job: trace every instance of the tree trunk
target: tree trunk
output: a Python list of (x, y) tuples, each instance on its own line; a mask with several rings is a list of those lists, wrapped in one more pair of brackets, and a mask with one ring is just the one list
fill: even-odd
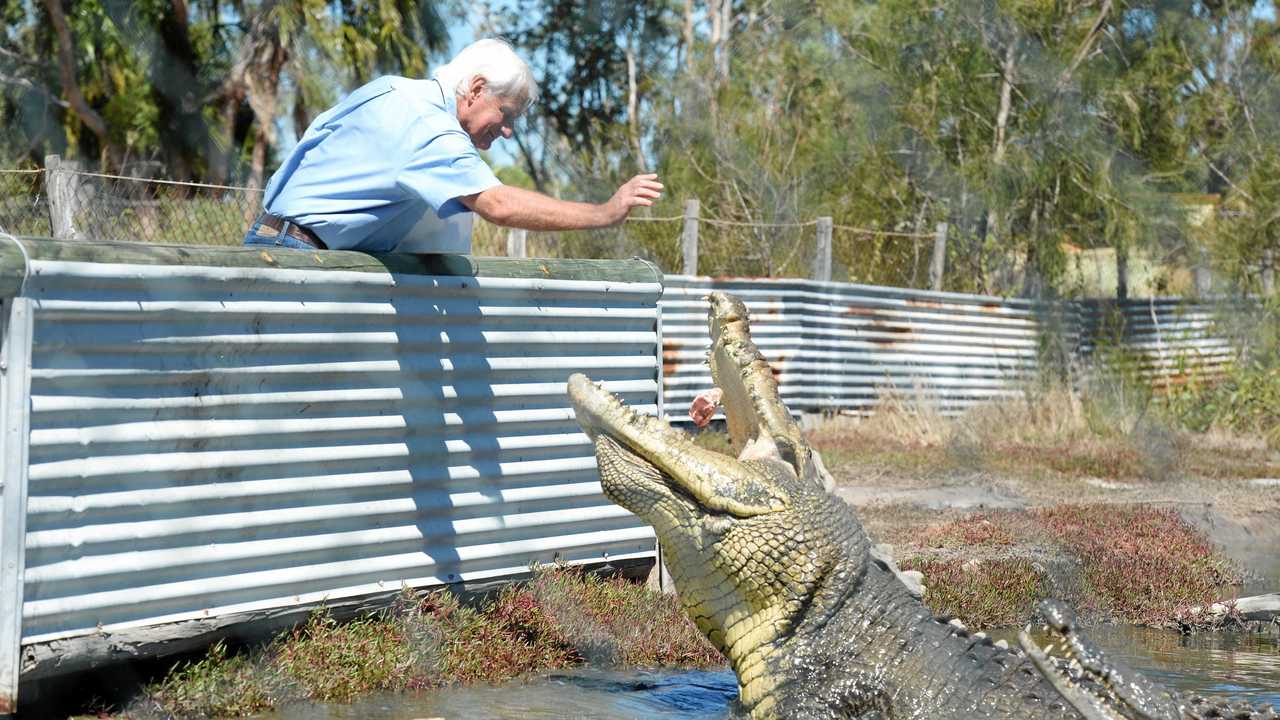
[(158, 26), (162, 56), (151, 64), (152, 96), (158, 111), (157, 130), (167, 157), (168, 172), (173, 179), (187, 180), (208, 176), (208, 165), (216, 164), (217, 152), (202, 110), (208, 87), (199, 81), (199, 59), (190, 35), (189, 9), (186, 0), (171, 0), (168, 10), (160, 17)]
[(304, 136), (311, 122), (309, 107), (308, 109), (302, 90), (299, 88), (296, 92), (292, 113), (292, 119), (295, 137), (299, 140)]
[(683, 43), (684, 47), (684, 65), (686, 72), (690, 71), (693, 66), (694, 42), (694, 4), (693, 0), (685, 0), (684, 9)]
[(72, 111), (85, 127), (92, 132), (99, 142), (99, 148), (105, 159), (112, 162), (122, 154), (111, 146), (107, 123), (89, 104), (83, 95), (77, 80), (73, 38), (61, 5), (61, 0), (42, 0), (57, 38), (57, 57), (60, 80), (64, 94)]
[[(523, 140), (521, 134), (515, 134), (513, 137), (524, 161), (525, 167), (537, 191), (544, 193), (548, 193), (545, 177), (545, 173), (540, 165), (535, 158), (532, 152), (532, 148)], [(543, 154), (546, 152), (544, 143)]]
[(721, 36), (723, 31), (722, 24), (722, 14), (720, 8), (720, 4), (725, 0), (708, 0), (708, 11), (710, 15), (711, 24), (709, 40), (713, 60), (718, 70), (718, 57), (721, 45)]
[(218, 123), (211, 136), (209, 170), (207, 181), (214, 184), (228, 184), (231, 173), (232, 158), (236, 156), (236, 123), (240, 108), (244, 98), (242, 88), (224, 88), (223, 94), (217, 99), (218, 115)]
[[(1007, 46), (1002, 66), (1000, 96), (995, 125), (992, 159), (992, 166), (998, 169), (1003, 165), (1006, 152), (1008, 122), (1011, 111), (1013, 86), (1016, 67), (1017, 41), (1012, 39)], [(998, 211), (993, 207), (989, 207), (987, 212), (986, 233), (990, 236), (998, 235), (1000, 228), (1000, 219)]]
[(727, 83), (730, 75), (730, 41), (732, 36), (733, 0), (720, 0), (721, 26), (720, 46), (717, 58), (717, 75), (721, 83)]
[(263, 188), (266, 162), (270, 148), (275, 144), (276, 136), (274, 123), (279, 101), (280, 76), (288, 55), (287, 50), (282, 46), (278, 24), (272, 16), (277, 0), (267, 0), (251, 20), (237, 59), (224, 87), (232, 98), (238, 93), (247, 98), (255, 119), (255, 138), (248, 183), (251, 188)]
[(1124, 301), (1128, 299), (1128, 248), (1126, 243), (1120, 241), (1115, 249), (1117, 280), (1117, 285), (1116, 296), (1118, 301)]
[(710, 0), (708, 7), (711, 18), (711, 33), (709, 38), (712, 50), (716, 83), (725, 83), (729, 78), (729, 69), (730, 41), (732, 33), (732, 10), (733, 0)]
[(1040, 266), (1039, 246), (1041, 201), (1037, 200), (1033, 205), (1029, 223), (1029, 234), (1026, 253), (1023, 280), (1023, 295), (1028, 298), (1037, 299), (1042, 295), (1044, 287), (1043, 278)]
[(643, 171), (646, 166), (640, 140), (640, 132), (638, 116), (638, 97), (636, 59), (633, 40), (629, 40), (625, 52), (628, 76), (628, 102), (627, 106), (628, 136), (637, 169)]

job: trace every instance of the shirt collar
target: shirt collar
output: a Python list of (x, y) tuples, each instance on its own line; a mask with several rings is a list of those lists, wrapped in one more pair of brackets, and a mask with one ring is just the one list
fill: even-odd
[(448, 91), (437, 77), (433, 76), (429, 85), (429, 96), (433, 104), (443, 99), (442, 108), (447, 111), (452, 115), (456, 117), (457, 113), (456, 94), (452, 92)]

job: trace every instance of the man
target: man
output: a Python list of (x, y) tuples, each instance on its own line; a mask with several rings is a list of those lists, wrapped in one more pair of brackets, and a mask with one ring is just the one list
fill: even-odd
[(503, 40), (483, 39), (467, 47), (426, 81), (385, 75), (356, 90), (337, 105), (317, 117), (267, 185), (263, 212), (247, 232), (244, 244), (368, 251), (469, 252), (471, 212), (497, 225), (535, 230), (574, 230), (607, 227), (624, 221), (633, 207), (652, 205), (664, 189), (653, 174), (638, 175), (622, 185), (607, 203), (595, 204), (566, 201), (501, 183), (478, 153), (499, 138), (511, 138), (514, 121), (536, 100), (538, 89), (527, 64)]

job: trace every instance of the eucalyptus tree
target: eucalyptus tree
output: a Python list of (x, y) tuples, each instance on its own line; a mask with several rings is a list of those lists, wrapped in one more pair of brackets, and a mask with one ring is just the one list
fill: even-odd
[(441, 3), (430, 0), (143, 0), (137, 3), (120, 0), (3, 0), (6, 31), (0, 37), (1, 113), (20, 132), (9, 137), (10, 152), (35, 158), (51, 150), (93, 159), (108, 169), (118, 169), (140, 158), (159, 162), (168, 176), (221, 182), (247, 165), (247, 182), (260, 186), (276, 139), (275, 126), (290, 99), (295, 125), (302, 125), (341, 90), (384, 72), (425, 73), (429, 53), (444, 48), (448, 39)]
[[(524, 158), (537, 183), (577, 182), (584, 186), (637, 158), (662, 172), (672, 202), (695, 196), (702, 201), (707, 270), (746, 273), (804, 272), (801, 234), (769, 225), (835, 217), (837, 273), (859, 280), (919, 284), (921, 247), (917, 240), (883, 233), (922, 234), (942, 219), (951, 224), (948, 289), (1038, 295), (1065, 291), (1069, 247), (1114, 249), (1123, 293), (1126, 260), (1137, 247), (1186, 264), (1206, 241), (1230, 267), (1259, 269), (1276, 252), (1277, 58), (1275, 3), (1250, 0), (1179, 2), (1168, 0), (815, 0), (678, 0), (647, 5), (648, 16), (630, 2), (581, 3), (564, 0), (492, 2), (491, 27), (511, 36), (534, 57), (548, 95), (523, 140)], [(1220, 196), (1225, 211), (1205, 229), (1197, 229), (1185, 209), (1188, 193)], [(674, 260), (673, 242), (650, 227), (631, 231), (650, 255)]]
[(555, 183), (554, 172), (574, 174), (575, 166), (592, 173), (600, 171), (600, 161), (628, 173), (647, 166), (640, 113), (653, 109), (654, 96), (669, 75), (681, 19), (673, 2), (644, 0), (604, 0), (586, 3), (575, 0), (518, 0), (513, 3), (491, 2), (483, 30), (508, 38), (531, 63), (543, 94), (525, 122), (527, 131), (515, 136), (528, 174), (538, 188), (546, 191)]
[[(306, 126), (302, 120), (328, 103), (321, 99), (334, 85), (359, 85), (378, 74), (394, 71), (416, 76), (425, 73), (428, 52), (442, 49), (447, 42), (447, 30), (435, 3), (395, 0), (390, 2), (303, 0), (262, 0), (258, 3), (238, 3), (236, 9), (243, 25), (243, 34), (220, 90), (224, 138), (232, 126), (232, 109), (246, 101), (253, 114), (255, 127), (250, 158), (248, 184), (261, 187), (269, 152), (276, 144), (275, 121), (281, 113), (281, 95), (286, 78), (291, 76), (294, 92), (296, 126)], [(317, 85), (310, 74), (316, 70), (330, 73), (331, 85)]]
[(1199, 238), (1217, 262), (1218, 268), (1236, 287), (1253, 291), (1265, 289), (1264, 278), (1274, 274), (1280, 250), (1280, 110), (1280, 35), (1275, 2), (1222, 1), (1194, 3), (1183, 22), (1182, 42), (1170, 46), (1166, 53), (1187, 69), (1188, 80), (1177, 105), (1183, 110), (1192, 188), (1221, 197), (1219, 219)]

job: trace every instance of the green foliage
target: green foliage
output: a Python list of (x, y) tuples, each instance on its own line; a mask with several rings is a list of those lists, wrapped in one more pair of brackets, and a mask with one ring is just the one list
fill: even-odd
[[(1241, 286), (1256, 284), (1263, 251), (1276, 249), (1276, 109), (1277, 21), (1248, 3), (1180, 4), (1152, 0), (1101, 5), (1085, 0), (942, 0), (731, 2), (729, 30), (714, 19), (723, 1), (692, 5), (687, 17), (674, 4), (654, 3), (642, 29), (603, 21), (614, 4), (585, 19), (558, 2), (526, 0), (518, 14), (495, 22), (540, 58), (539, 75), (557, 97), (542, 114), (540, 153), (520, 148), (541, 187), (588, 197), (623, 180), (636, 166), (657, 168), (669, 188), (669, 200), (654, 215), (677, 216), (686, 198), (702, 202), (699, 271), (707, 274), (807, 275), (815, 246), (813, 227), (782, 227), (828, 215), (834, 218), (835, 278), (918, 287), (926, 283), (930, 232), (940, 220), (949, 223), (947, 289), (1040, 296), (1070, 293), (1068, 249), (1114, 248), (1121, 259), (1139, 253), (1184, 266), (1210, 251), (1223, 275)], [(670, 271), (679, 269), (678, 223), (633, 223), (625, 239), (603, 234), (558, 239), (547, 249), (618, 255), (637, 250)], [(619, 54), (630, 42), (639, 52), (639, 119), (623, 114), (628, 81)], [(1182, 210), (1183, 197), (1216, 196), (1233, 220), (1205, 225)], [(549, 40), (570, 49), (569, 26), (612, 55), (607, 63), (543, 49)], [(627, 140), (639, 123), (643, 142)]]
[(1262, 436), (1271, 448), (1280, 450), (1280, 353), (1280, 338), (1276, 337), (1275, 303), (1264, 312), (1264, 319), (1258, 322), (1258, 327), (1265, 330), (1254, 339), (1260, 341), (1254, 351), (1228, 366), (1221, 377), (1203, 377), (1192, 374), (1185, 383), (1175, 386), (1159, 400), (1160, 408), (1176, 424), (1197, 432), (1223, 430)]
[(723, 664), (723, 658), (696, 629), (674, 595), (639, 592), (634, 584), (622, 578), (606, 579), (572, 570), (539, 573), (524, 591), (555, 627), (558, 634), (588, 663), (624, 667), (649, 667), (664, 666), (703, 667)]
[[(1143, 257), (1175, 269), (1210, 262), (1222, 288), (1258, 293), (1280, 263), (1280, 25), (1258, 2), (1174, 3), (1163, 0), (1099, 3), (1093, 0), (817, 0), (713, 0), (706, 3), (542, 0), (491, 1), (482, 6), (480, 34), (506, 35), (529, 57), (545, 93), (515, 139), (524, 184), (562, 197), (601, 201), (638, 169), (659, 171), (669, 190), (662, 202), (621, 229), (529, 236), (531, 254), (649, 258), (669, 272), (681, 269), (679, 216), (687, 199), (701, 200), (700, 273), (791, 276), (810, 274), (816, 241), (815, 218), (833, 217), (834, 279), (918, 287), (926, 285), (934, 226), (948, 223), (946, 290), (1049, 297), (1073, 294), (1072, 258), (1089, 249), (1110, 248), (1118, 262)], [(385, 71), (424, 75), (429, 54), (447, 44), (444, 9), (459, 15), (467, 8), (440, 0), (130, 3), (89, 0), (63, 3), (73, 45), (73, 87), (65, 85), (47, 5), (3, 0), (7, 31), (0, 39), (0, 116), (10, 130), (0, 141), (0, 158), (27, 166), (53, 151), (132, 172), (218, 182), (259, 181), (270, 170), (278, 120), (291, 119), (295, 135), (346, 89)], [(75, 88), (107, 128), (100, 138), (68, 99)], [(501, 251), (496, 232), (477, 245)], [(1204, 217), (1187, 212), (1188, 204), (1211, 209)]]
[(976, 629), (1011, 626), (1024, 622), (1030, 617), (1036, 603), (1047, 595), (1044, 573), (1026, 558), (997, 558), (974, 562), (966, 562), (955, 559), (939, 559), (912, 557), (901, 562), (904, 570), (918, 570), (924, 575), (926, 587), (924, 600), (934, 612), (947, 616), (958, 617), (969, 627)]
[(166, 678), (151, 689), (146, 700), (138, 704), (130, 715), (141, 717), (151, 716), (189, 718), (224, 717), (243, 717), (272, 707), (273, 703), (259, 663), (251, 655), (231, 653), (224, 641), (219, 641), (210, 648), (202, 659), (177, 666)]
[(1256, 433), (1265, 437), (1272, 448), (1280, 450), (1280, 366), (1255, 360), (1233, 366), (1224, 379), (1211, 384), (1191, 384), (1184, 386), (1168, 399), (1169, 409), (1186, 425), (1197, 430), (1220, 428)]
[[(291, 114), (302, 129), (344, 89), (389, 71), (421, 76), (427, 69), (427, 54), (447, 45), (448, 31), (438, 3), (430, 0), (340, 1), (307, 0), (236, 2), (111, 2), (107, 0), (60, 2), (72, 46), (69, 67), (62, 67), (55, 25), (43, 3), (4, 2), (7, 32), (0, 39), (0, 116), (12, 131), (0, 140), (0, 157), (17, 156), (39, 162), (46, 153), (61, 153), (108, 171), (146, 172), (177, 179), (220, 182), (239, 174), (255, 144), (274, 145), (277, 115)], [(90, 131), (89, 113), (99, 117), (107, 129), (103, 138)], [(77, 91), (85, 98), (85, 109), (66, 101)], [(272, 147), (260, 147), (256, 162), (263, 163)]]
[(402, 627), (373, 614), (340, 625), (327, 612), (313, 612), (306, 623), (273, 642), (267, 651), (272, 671), (296, 683), (304, 697), (325, 702), (348, 702), (363, 693), (400, 688), (407, 674), (417, 666), (417, 654), (420, 650), (407, 641)]

